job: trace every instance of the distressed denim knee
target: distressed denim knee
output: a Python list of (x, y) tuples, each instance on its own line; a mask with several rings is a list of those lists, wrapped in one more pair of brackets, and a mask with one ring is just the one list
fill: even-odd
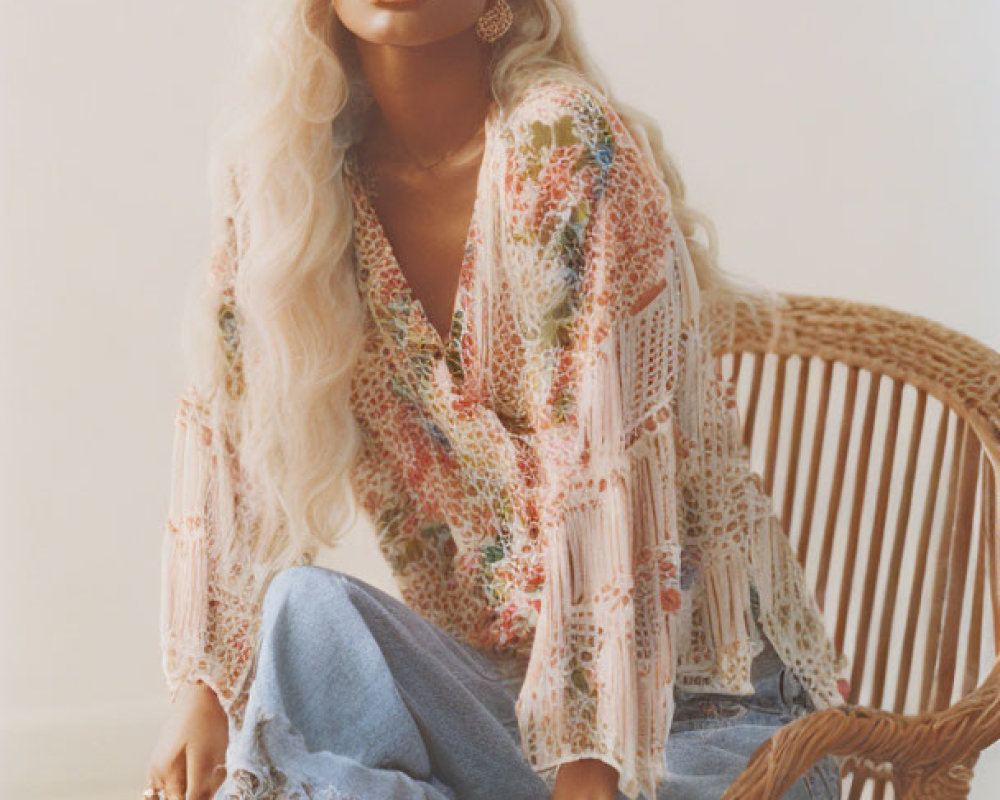
[[(350, 613), (352, 604), (345, 574), (312, 564), (286, 567), (274, 575), (264, 595), (261, 614), (264, 631), (282, 631), (284, 636), (298, 638), (293, 631), (306, 632), (315, 632), (315, 615), (322, 613), (323, 638), (330, 642), (340, 639), (338, 626), (330, 626), (329, 619), (335, 619), (346, 624), (358, 615)], [(328, 611), (331, 605), (335, 608), (333, 614)], [(344, 635), (353, 635), (348, 631), (344, 631)], [(320, 612), (320, 606), (327, 610)]]
[(346, 588), (343, 581), (344, 573), (317, 565), (297, 565), (284, 568), (273, 576), (268, 586), (263, 599), (262, 613), (267, 616), (273, 613), (276, 607), (294, 606), (305, 600), (307, 607), (314, 605), (317, 597), (328, 596), (331, 592), (346, 596)]

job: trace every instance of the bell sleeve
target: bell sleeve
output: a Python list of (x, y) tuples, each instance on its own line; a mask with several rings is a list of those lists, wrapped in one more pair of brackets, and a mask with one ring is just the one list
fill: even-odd
[(664, 750), (673, 710), (681, 542), (675, 480), (677, 465), (673, 403), (677, 357), (687, 320), (683, 285), (676, 264), (668, 190), (643, 148), (608, 102), (588, 88), (574, 86), (548, 94), (513, 126), (509, 183), (515, 196), (511, 221), (514, 239), (530, 250), (518, 259), (532, 268), (525, 278), (546, 310), (537, 317), (528, 383), (539, 388), (535, 439), (541, 476), (545, 580), (533, 646), (516, 707), (523, 751), (535, 770), (552, 786), (558, 765), (584, 758), (599, 759), (619, 771), (618, 787), (627, 797), (652, 796), (664, 775)]
[[(207, 377), (189, 378), (179, 395), (175, 419), (167, 517), (162, 540), (160, 626), (162, 665), (171, 702), (184, 684), (201, 682), (214, 690), (227, 714), (239, 721), (247, 699), (246, 693), (255, 660), (262, 595), (268, 581), (281, 565), (254, 561), (245, 543), (252, 522), (248, 512), (235, 421), (239, 399), (243, 391), (242, 357), (234, 285), (238, 243), (230, 220), (213, 248), (207, 278), (198, 295), (198, 315), (189, 323), (208, 332), (195, 346), (209, 347)], [(311, 554), (304, 554), (299, 563), (311, 562)]]
[(761, 647), (754, 618), (752, 587), (757, 586), (762, 627), (820, 707), (836, 704), (845, 690), (846, 659), (835, 652), (814, 599), (740, 438), (734, 387), (722, 375), (707, 334), (696, 274), (666, 186), (644, 141), (632, 132), (606, 98), (590, 88), (560, 83), (538, 103), (527, 103), (510, 130), (508, 181), (513, 199), (509, 223), (516, 246), (509, 260), (540, 312), (523, 323), (532, 343), (526, 384), (537, 388), (534, 414), (540, 478), (545, 579), (532, 652), (516, 706), (522, 745), (530, 764), (552, 785), (558, 765), (583, 758), (598, 758), (619, 771), (619, 790), (628, 797), (655, 797), (666, 768), (665, 746), (674, 710), (673, 690), (681, 675), (685, 688), (751, 694), (750, 663)]

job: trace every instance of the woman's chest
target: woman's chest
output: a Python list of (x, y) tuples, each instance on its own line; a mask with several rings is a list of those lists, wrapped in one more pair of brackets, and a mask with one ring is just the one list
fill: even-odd
[[(530, 257), (504, 227), (490, 228), (489, 205), (478, 204), (470, 220), (449, 336), (442, 337), (402, 268), (369, 199), (363, 175), (352, 174), (351, 186), (355, 203), (354, 249), (356, 286), (364, 315), (364, 345), (355, 367), (354, 412), (364, 430), (408, 462), (404, 471), (418, 481), (464, 474), (471, 485), (481, 483), (482, 474), (495, 474), (497, 486), (520, 471), (549, 404), (554, 366), (560, 362), (538, 337), (525, 335), (533, 326), (523, 321), (537, 316), (532, 292), (510, 277), (509, 262), (525, 261)], [(500, 240), (502, 257), (495, 254)]]
[(512, 432), (522, 434), (530, 429), (531, 412), (539, 403), (537, 375), (541, 359), (533, 355), (502, 300), (493, 307), (491, 331), (485, 338), (477, 331), (470, 307), (460, 303), (451, 341), (444, 348), (427, 336), (426, 326), (419, 318), (419, 310), (377, 281), (359, 288), (364, 315), (363, 345), (354, 370), (352, 396), (355, 414), (374, 428), (388, 433), (407, 420), (422, 420), (423, 427), (432, 429), (434, 420), (453, 425), (482, 414), (493, 414)]
[[(388, 249), (399, 272), (398, 279), (419, 306), (443, 343), (452, 336), (457, 312), (461, 306), (462, 293), (467, 287), (471, 258), (472, 232), (475, 222), (469, 214), (475, 197), (466, 179), (462, 181), (452, 180), (432, 189), (422, 186), (392, 185), (392, 191), (380, 190), (374, 197), (374, 207), (382, 230), (370, 235), (384, 235), (390, 244)], [(386, 264), (385, 269), (392, 269), (392, 264)]]
[(521, 434), (539, 401), (540, 374), (548, 360), (538, 355), (523, 332), (516, 313), (517, 289), (505, 281), (484, 277), (481, 259), (485, 242), (474, 217), (468, 232), (448, 337), (444, 338), (377, 230), (373, 232), (370, 223), (361, 219), (355, 234), (355, 278), (364, 319), (363, 330), (364, 345), (356, 367), (356, 380), (364, 385), (367, 408), (357, 409), (361, 412), (382, 413), (388, 404), (374, 401), (374, 395), (392, 399), (392, 404), (433, 415), (447, 412), (460, 419), (463, 411), (477, 407), (493, 413)]

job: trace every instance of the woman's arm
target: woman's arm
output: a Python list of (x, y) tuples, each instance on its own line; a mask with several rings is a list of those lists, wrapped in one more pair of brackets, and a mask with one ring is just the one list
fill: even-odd
[(213, 796), (222, 781), (230, 718), (239, 723), (246, 700), (247, 679), (253, 665), (258, 617), (258, 600), (268, 571), (255, 564), (245, 546), (248, 523), (243, 512), (242, 473), (235, 436), (234, 411), (243, 386), (240, 340), (233, 287), (237, 261), (237, 244), (233, 224), (227, 218), (212, 253), (195, 316), (184, 319), (200, 334), (199, 348), (208, 368), (187, 383), (179, 396), (175, 421), (168, 512), (162, 542), (160, 637), (163, 669), (172, 705), (150, 758), (147, 776), (150, 787), (165, 790), (169, 796)]
[(223, 536), (222, 526), (240, 526), (238, 512), (240, 496), (234, 479), (240, 469), (222, 417), (221, 402), (189, 385), (179, 398), (175, 426), (169, 510), (162, 545), (161, 612), (161, 643), (163, 667), (172, 702), (184, 684), (202, 682), (214, 691), (227, 712), (238, 699), (239, 688), (252, 659), (254, 617), (252, 577), (246, 565), (240, 566), (239, 533), (233, 529)]
[[(235, 280), (240, 258), (235, 227), (228, 216), (216, 235), (197, 306), (197, 317), (186, 321), (204, 331), (196, 345), (205, 361), (181, 391), (176, 412), (168, 513), (162, 543), (161, 610), (160, 626), (163, 669), (172, 701), (182, 687), (200, 683), (212, 689), (226, 713), (240, 721), (254, 664), (262, 596), (270, 579), (284, 564), (257, 562), (247, 543), (253, 521), (250, 517), (236, 419), (244, 387), (240, 322), (235, 293)], [(300, 563), (309, 563), (312, 555), (304, 552)]]
[(620, 779), (618, 771), (603, 760), (592, 758), (583, 758), (579, 760), (564, 762), (559, 768), (550, 800), (615, 800)]
[(557, 797), (587, 784), (590, 797), (613, 797), (616, 788), (632, 798), (641, 790), (651, 797), (664, 774), (664, 749), (673, 703), (675, 613), (679, 607), (680, 530), (674, 493), (675, 443), (672, 397), (675, 358), (684, 330), (682, 286), (675, 267), (667, 188), (614, 108), (588, 87), (560, 82), (512, 123), (512, 178), (521, 227), (512, 236), (533, 250), (523, 258), (553, 301), (534, 344), (527, 385), (543, 387), (545, 396), (535, 438), (549, 518), (543, 521), (546, 581), (532, 655), (517, 706), (522, 746), (532, 767), (550, 778), (555, 768)]

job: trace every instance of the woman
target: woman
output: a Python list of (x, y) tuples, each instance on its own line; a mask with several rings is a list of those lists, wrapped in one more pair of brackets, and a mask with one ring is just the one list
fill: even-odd
[[(162, 643), (173, 708), (149, 767), (150, 795), (231, 798), (718, 798), (761, 741), (800, 713), (842, 702), (847, 664), (827, 639), (818, 609), (739, 442), (733, 389), (712, 367), (712, 340), (744, 291), (717, 267), (711, 225), (685, 204), (683, 186), (650, 119), (615, 102), (584, 54), (564, 0), (280, 0), (267, 21), (257, 67), (212, 160), (218, 224), (208, 287), (191, 318), (188, 358), (196, 370), (180, 400), (170, 515), (164, 546)], [(370, 514), (405, 603), (354, 577), (315, 565), (319, 545), (335, 545), (355, 516), (355, 496)], [(788, 797), (838, 797), (837, 763), (828, 756), (798, 781)]]

